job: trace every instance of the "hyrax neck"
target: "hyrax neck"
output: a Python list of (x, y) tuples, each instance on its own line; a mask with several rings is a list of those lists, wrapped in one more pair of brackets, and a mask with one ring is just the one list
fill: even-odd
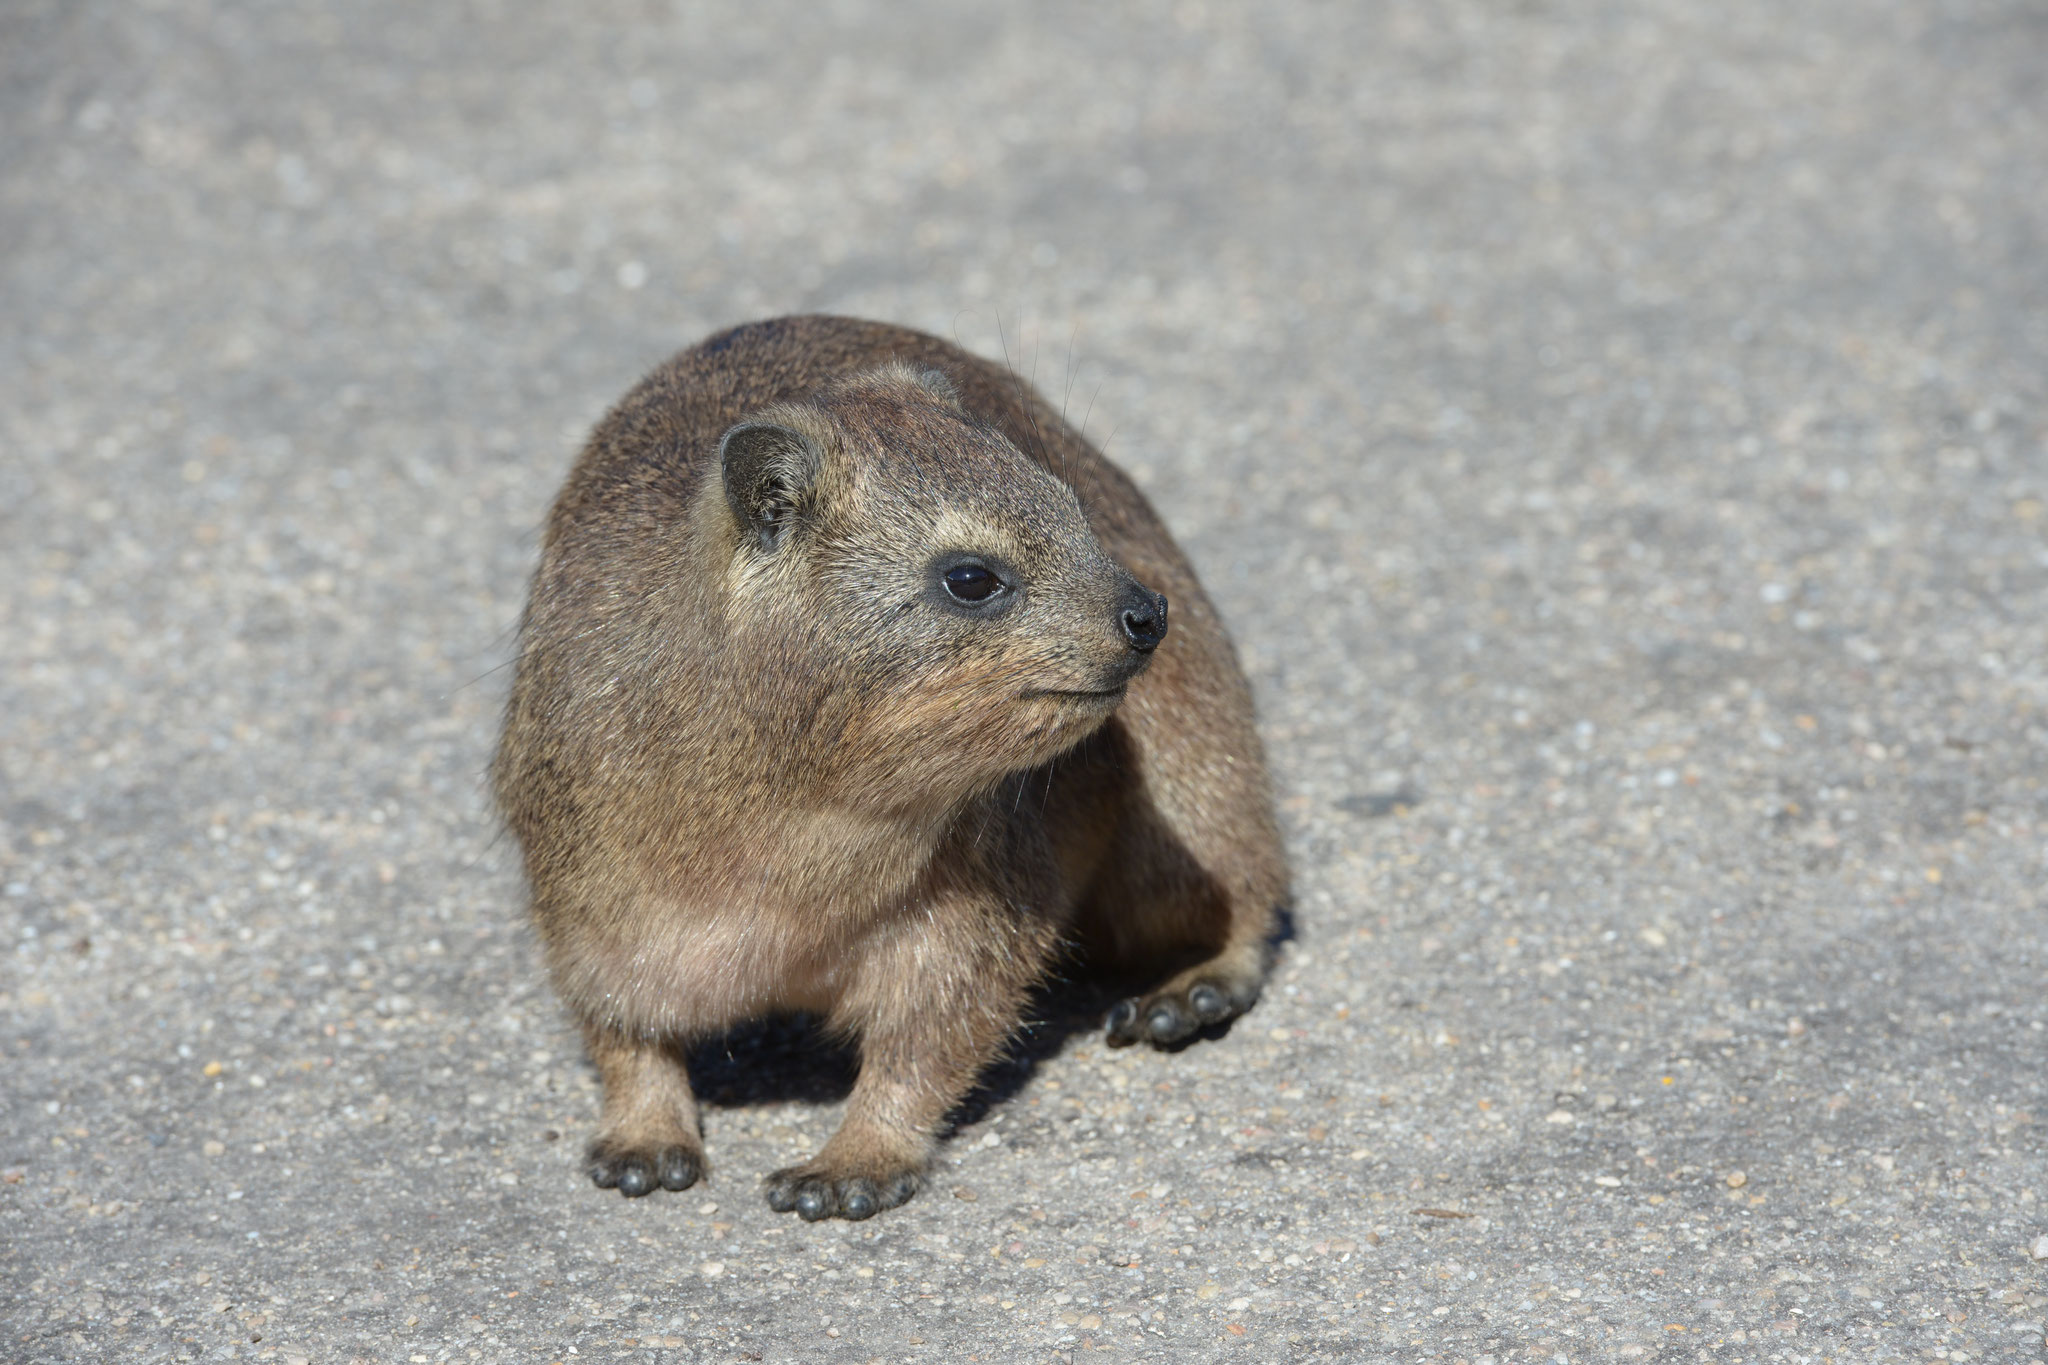
[(564, 993), (613, 1026), (644, 1035), (697, 1036), (776, 1009), (830, 1012), (865, 957), (860, 944), (923, 905), (943, 829), (846, 810), (788, 808), (741, 817), (733, 812), (714, 824), (693, 818), (669, 827), (637, 865), (640, 887), (627, 891), (643, 912), (577, 926), (550, 943), (556, 979)]
[(702, 829), (670, 881), (671, 895), (684, 906), (708, 914), (795, 915), (817, 929), (819, 917), (860, 922), (914, 900), (949, 823), (945, 813), (877, 813), (839, 806), (801, 807), (758, 811)]
[(785, 903), (826, 908), (849, 914), (886, 909), (912, 895), (922, 881), (942, 832), (942, 822), (878, 815), (845, 808), (790, 812), (774, 847), (763, 850), (755, 859)]

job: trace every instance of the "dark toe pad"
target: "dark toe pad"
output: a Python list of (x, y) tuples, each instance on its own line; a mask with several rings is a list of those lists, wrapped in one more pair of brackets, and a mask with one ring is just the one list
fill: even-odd
[(658, 1188), (679, 1192), (693, 1185), (703, 1176), (705, 1164), (700, 1153), (679, 1144), (642, 1148), (601, 1140), (593, 1144), (588, 1154), (588, 1172), (594, 1184), (601, 1188), (614, 1189), (629, 1198), (641, 1197)]
[(764, 1185), (767, 1202), (775, 1212), (794, 1212), (805, 1221), (813, 1222), (834, 1217), (858, 1221), (907, 1202), (922, 1185), (922, 1177), (917, 1171), (903, 1170), (881, 1175), (839, 1175), (813, 1166), (787, 1168), (769, 1175)]
[(1161, 991), (1146, 997), (1124, 999), (1111, 1008), (1104, 1020), (1106, 1042), (1113, 1047), (1124, 1047), (1143, 1041), (1158, 1046), (1171, 1046), (1193, 1035), (1197, 1030), (1227, 1021), (1249, 1008), (1257, 993), (1256, 987), (1234, 991), (1226, 982), (1200, 979), (1184, 989)]

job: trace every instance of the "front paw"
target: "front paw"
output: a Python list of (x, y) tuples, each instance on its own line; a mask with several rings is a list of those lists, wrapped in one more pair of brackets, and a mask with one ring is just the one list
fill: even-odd
[(1104, 1022), (1106, 1041), (1111, 1047), (1122, 1047), (1145, 1041), (1163, 1047), (1178, 1043), (1202, 1028), (1222, 1023), (1245, 1012), (1257, 998), (1259, 983), (1256, 979), (1233, 981), (1221, 976), (1193, 974), (1149, 995), (1124, 999), (1111, 1008)]
[(686, 1190), (702, 1177), (707, 1166), (701, 1152), (680, 1144), (637, 1146), (617, 1140), (600, 1139), (592, 1143), (587, 1155), (587, 1170), (594, 1184), (603, 1189), (615, 1188), (629, 1199), (644, 1196), (658, 1187), (672, 1191)]
[(913, 1197), (923, 1185), (923, 1173), (910, 1167), (885, 1172), (859, 1174), (844, 1172), (813, 1163), (776, 1171), (765, 1179), (767, 1204), (776, 1212), (796, 1212), (801, 1219), (812, 1222), (834, 1217), (857, 1221), (866, 1219), (883, 1210), (898, 1207)]

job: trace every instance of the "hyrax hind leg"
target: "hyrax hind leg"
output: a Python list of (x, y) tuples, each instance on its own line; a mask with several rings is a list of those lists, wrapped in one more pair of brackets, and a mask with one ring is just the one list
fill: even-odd
[(1135, 690), (1104, 735), (1106, 756), (1119, 760), (1118, 802), (1104, 823), (1114, 831), (1096, 857), (1077, 930), (1089, 966), (1148, 983), (1147, 989), (1114, 1005), (1104, 1024), (1112, 1047), (1146, 1041), (1163, 1047), (1248, 1010), (1264, 986), (1278, 914), (1289, 894), (1288, 877), (1248, 699), (1234, 669), (1220, 695), (1174, 697), (1174, 688)]
[(616, 1189), (627, 1197), (641, 1197), (658, 1187), (676, 1192), (692, 1186), (706, 1171), (696, 1102), (682, 1056), (673, 1046), (596, 1025), (585, 1026), (587, 1049), (599, 1072), (604, 1091), (600, 1131), (588, 1149), (588, 1171), (596, 1186)]

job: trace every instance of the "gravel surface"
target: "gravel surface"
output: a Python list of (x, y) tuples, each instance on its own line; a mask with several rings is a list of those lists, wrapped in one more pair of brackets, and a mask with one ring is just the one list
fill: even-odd
[[(2048, 790), (2048, 12), (2032, 0), (950, 5), (924, 3), (230, 4), (13, 0), (0, 14), (0, 1351), (6, 1361), (2039, 1361), (2048, 1317)], [(1173, 1054), (1103, 1048), (1085, 989), (1055, 995), (944, 1149), (931, 1192), (872, 1223), (805, 1225), (765, 1209), (756, 1182), (832, 1130), (847, 1071), (794, 1024), (752, 1030), (702, 1050), (710, 1184), (628, 1203), (581, 1176), (596, 1084), (540, 974), (515, 864), (481, 784), (538, 523), (583, 430), (647, 366), (719, 324), (805, 309), (923, 325), (1034, 374), (1153, 494), (1233, 622), (1260, 695), (1300, 897), (1268, 998), (1226, 1036)]]

